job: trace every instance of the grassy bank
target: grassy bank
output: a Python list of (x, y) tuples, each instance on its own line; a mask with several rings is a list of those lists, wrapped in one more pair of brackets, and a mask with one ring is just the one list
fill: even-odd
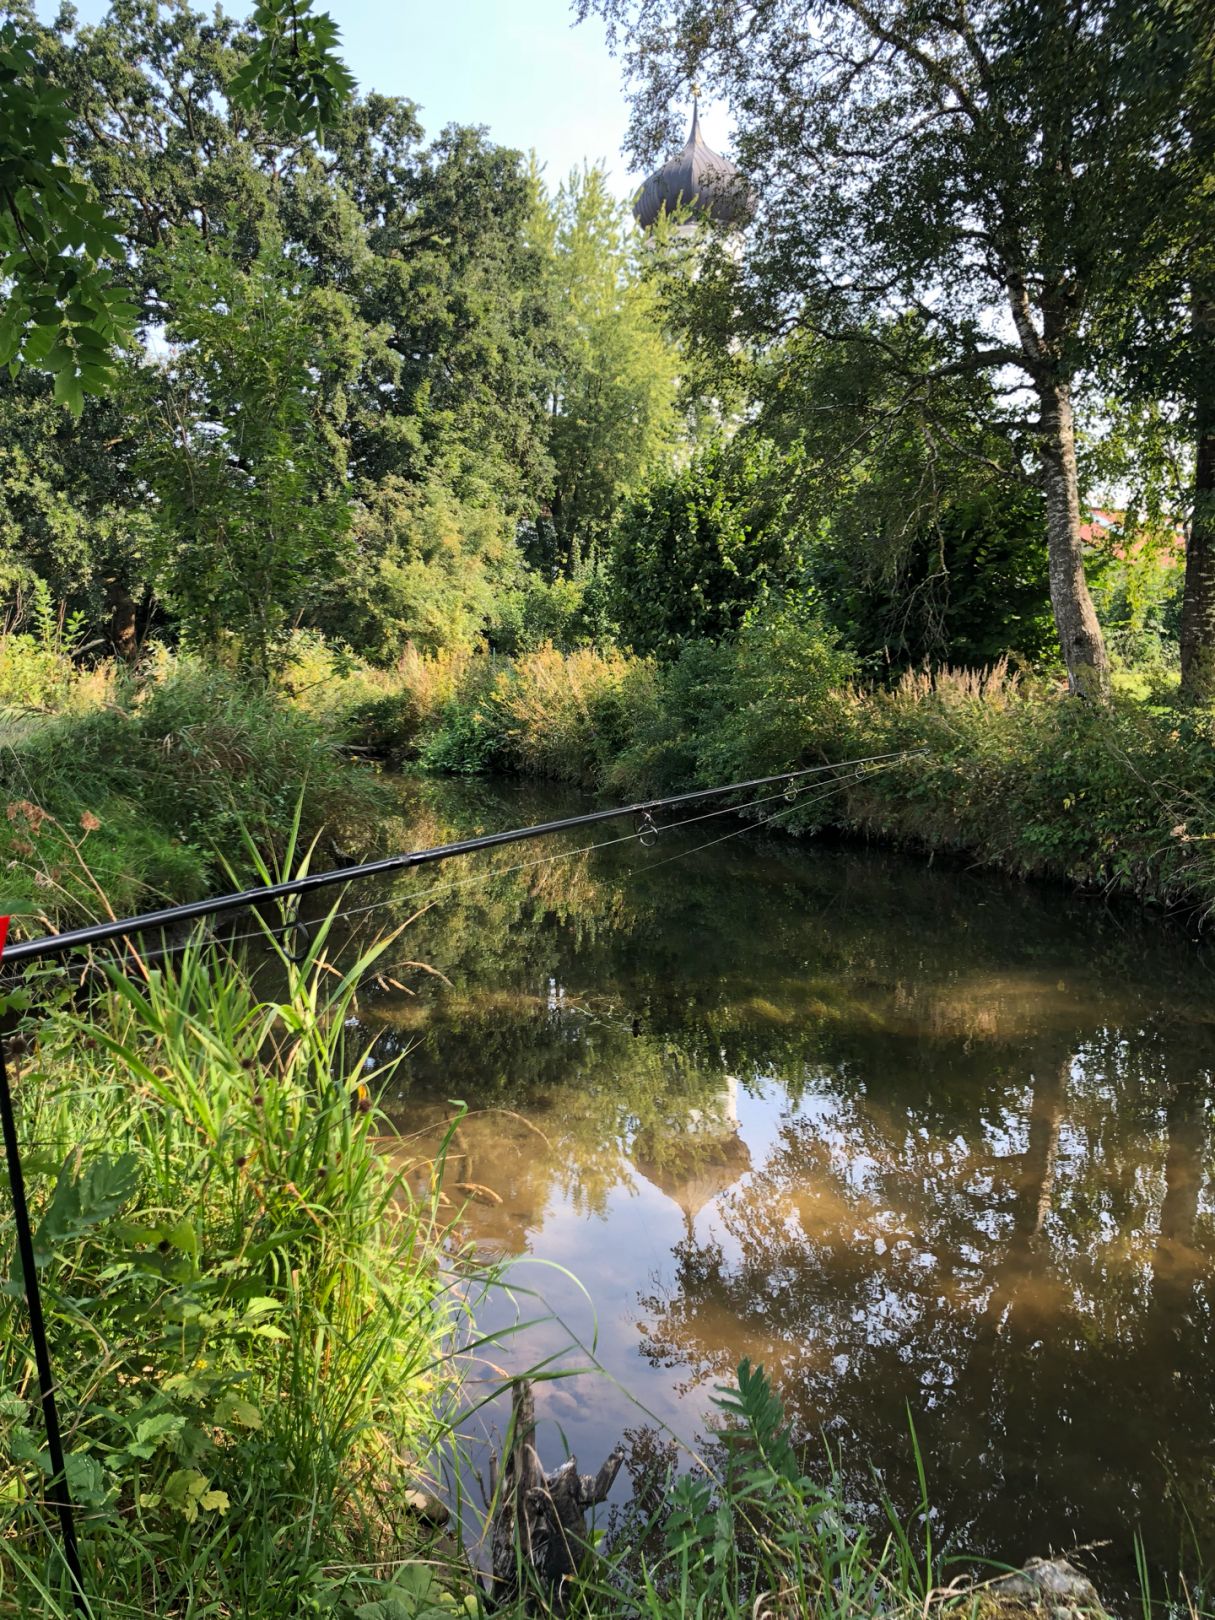
[(770, 615), (723, 644), (693, 643), (665, 666), (617, 650), (561, 652), (548, 645), (510, 660), (463, 653), (430, 657), (411, 651), (388, 671), (338, 657), (314, 638), (299, 638), (296, 659), (277, 689), (259, 690), (187, 659), (156, 658), (135, 678), (110, 666), (81, 670), (64, 656), (11, 636), (0, 653), (1, 897), (31, 914), (30, 927), (193, 897), (246, 867), (246, 830), (267, 851), (282, 851), (299, 804), (306, 839), (323, 830), (322, 859), (338, 848), (371, 852), (386, 799), (365, 756), (440, 772), (530, 774), (629, 798), (903, 750), (925, 751), (896, 768), (851, 777), (779, 811), (780, 824), (798, 833), (830, 828), (928, 852), (950, 852), (1017, 876), (1050, 878), (1204, 916), (1215, 902), (1215, 715), (1120, 698), (1107, 710), (1066, 698), (1054, 685), (1004, 669), (911, 674), (890, 687), (861, 681), (854, 661), (812, 621)]
[[(338, 977), (322, 968), (323, 929), (304, 964), (278, 963), (283, 992), (266, 1001), (241, 969), (212, 951), (188, 950), (169, 967), (116, 974), (81, 1007), (52, 980), (32, 987), (44, 1011), (28, 1017), (17, 1088), (39, 1263), (88, 1589), (99, 1615), (351, 1616), (376, 1599), (401, 1562), (418, 1559), (420, 1538), (403, 1496), (444, 1433), (454, 1385), (438, 1368), (458, 1322), (439, 1275), (433, 1207), (409, 1199), (375, 1147), (379, 1124), (357, 1077), (376, 1082), (344, 1034), (366, 958)], [(0, 1494), (0, 1614), (71, 1613), (62, 1570), (45, 1533), (47, 1466), (20, 1290), (9, 1287), (0, 1298)], [(13, 1252), (8, 1202), (0, 1215), (0, 1243)]]
[(0, 897), (27, 929), (150, 908), (162, 902), (196, 897), (225, 882), (229, 869), (248, 873), (246, 831), (267, 854), (284, 849), (299, 805), (305, 838), (324, 828), (328, 836), (356, 849), (367, 843), (381, 802), (372, 773), (344, 759), (322, 722), (278, 693), (248, 687), (229, 675), (186, 659), (156, 658), (135, 676), (113, 665), (79, 669), (65, 654), (16, 636), (0, 647)]
[(909, 674), (891, 687), (861, 684), (852, 660), (812, 623), (781, 619), (758, 623), (732, 643), (691, 645), (672, 665), (660, 666), (619, 653), (538, 651), (515, 660), (410, 658), (372, 696), (357, 694), (344, 714), (348, 736), (390, 757), (450, 771), (496, 770), (551, 777), (624, 796), (646, 795), (902, 750), (925, 750), (897, 767), (851, 777), (780, 812), (780, 823), (800, 833), (830, 828), (932, 852), (951, 852), (1018, 876), (1051, 878), (1205, 916), (1215, 904), (1215, 717), (1208, 711), (1174, 711), (1123, 698), (1107, 711), (1069, 699), (1056, 688), (1004, 669)]

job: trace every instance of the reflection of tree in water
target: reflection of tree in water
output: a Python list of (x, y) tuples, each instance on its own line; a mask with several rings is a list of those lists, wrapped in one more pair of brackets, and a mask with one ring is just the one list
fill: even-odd
[[(861, 1496), (867, 1457), (912, 1490), (904, 1401), (912, 1396), (942, 1518), (964, 1538), (1016, 1556), (1080, 1536), (1112, 1535), (1124, 1549), (1137, 1514), (1163, 1539), (1163, 1446), (1179, 1479), (1205, 1477), (1215, 1423), (1205, 1349), (1212, 1341), (1212, 1214), (1201, 1189), (1209, 1155), (1207, 1107), (1215, 1004), (1195, 959), (1167, 936), (1046, 894), (873, 856), (750, 838), (647, 870), (717, 830), (663, 835), (653, 853), (627, 846), (507, 875), (452, 894), (408, 930), (402, 953), (440, 969), (451, 983), (403, 974), (414, 995), (371, 996), (365, 1007), (390, 1051), (409, 1049), (400, 1106), (416, 1121), (451, 1097), (513, 1110), (540, 1128), (462, 1125), (474, 1162), (491, 1163), (504, 1206), (470, 1205), (467, 1220), (502, 1253), (526, 1249), (549, 1200), (596, 1213), (641, 1174), (680, 1205), (687, 1223), (672, 1288), (648, 1301), (647, 1355), (697, 1377), (727, 1377), (743, 1352), (767, 1364), (808, 1435), (826, 1423), (846, 1444)], [(732, 1132), (697, 1134), (731, 1080), (789, 1103), (765, 1157)], [(520, 813), (479, 799), (472, 824), (432, 828), (435, 839), (578, 808), (540, 802)]]
[[(895, 1093), (877, 1102), (825, 1077), (812, 1112), (787, 1118), (768, 1161), (720, 1203), (722, 1237), (682, 1242), (672, 1291), (644, 1302), (653, 1315), (646, 1350), (657, 1361), (724, 1378), (742, 1353), (769, 1367), (802, 1433), (843, 1432), (858, 1494), (867, 1494), (863, 1466), (871, 1459), (893, 1480), (909, 1478), (903, 1403), (910, 1397), (942, 1519), (966, 1539), (1011, 1557), (1067, 1538), (1113, 1536), (1122, 1549), (1139, 1517), (1164, 1545), (1163, 1470), (1145, 1478), (1145, 1464), (1172, 1435), (1172, 1466), (1191, 1482), (1200, 1477), (1215, 1441), (1215, 1391), (1203, 1374), (1210, 1324), (1213, 1235), (1198, 1198), (1207, 1156), (1206, 1081), (1172, 1086), (1145, 1103), (1141, 1069), (1120, 1046), (1075, 1062), (1044, 1046), (1026, 1054), (1028, 1084), (1006, 1079), (926, 1132)], [(1132, 1122), (1119, 1127), (1119, 1103), (1133, 1094)], [(1010, 1516), (1025, 1544), (1007, 1545)]]

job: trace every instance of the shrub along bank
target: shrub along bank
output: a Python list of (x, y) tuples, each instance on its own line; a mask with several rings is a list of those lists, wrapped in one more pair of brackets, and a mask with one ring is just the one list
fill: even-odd
[(547, 776), (622, 796), (643, 796), (901, 750), (924, 750), (896, 766), (853, 775), (779, 810), (780, 824), (803, 834), (830, 828), (930, 851), (955, 852), (1015, 875), (1048, 877), (1204, 914), (1215, 904), (1215, 714), (1157, 708), (1124, 699), (1108, 710), (1065, 697), (1056, 687), (997, 666), (989, 670), (910, 673), (890, 688), (858, 685), (854, 661), (814, 620), (780, 612), (752, 622), (730, 641), (691, 643), (665, 666), (617, 652), (538, 650), (509, 661), (411, 658), (345, 710), (349, 737), (389, 757), (449, 771), (497, 771)]
[[(452, 1380), (439, 1371), (458, 1319), (441, 1282), (433, 1206), (411, 1200), (388, 1170), (361, 1081), (380, 1083), (345, 1037), (356, 990), (375, 953), (338, 975), (321, 967), (324, 927), (301, 965), (279, 959), (280, 994), (267, 1001), (242, 969), (212, 949), (194, 948), (153, 969), (133, 958), (83, 1001), (52, 974), (35, 981), (16, 1084), (37, 1254), (88, 1593), (95, 1615), (351, 1617), (380, 1595), (400, 1560), (418, 1556), (416, 1524), (404, 1507), (410, 1472), (444, 1434)], [(0, 1615), (62, 1615), (74, 1613), (45, 1496), (49, 1474), (21, 1288), (0, 1291)], [(12, 1214), (0, 1199), (0, 1246), (13, 1253)]]

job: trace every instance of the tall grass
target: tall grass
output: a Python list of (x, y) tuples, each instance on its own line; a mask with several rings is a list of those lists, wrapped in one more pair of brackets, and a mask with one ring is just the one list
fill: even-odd
[[(36, 1243), (80, 1527), (87, 1590), (99, 1615), (350, 1615), (418, 1552), (402, 1493), (445, 1432), (452, 1381), (439, 1372), (457, 1317), (440, 1271), (434, 1205), (415, 1203), (377, 1150), (372, 1090), (386, 1079), (347, 1038), (357, 987), (383, 943), (339, 972), (325, 960), (327, 925), (319, 926), (301, 963), (275, 956), (278, 992), (267, 998), (244, 967), (197, 943), (162, 963), (132, 957), (79, 1003), (61, 981), (46, 980), (37, 995), (57, 1006), (27, 1024), (30, 1050), (17, 1084), (26, 1167), (37, 1218)], [(44, 1456), (19, 1288), (0, 1295), (0, 1479), (0, 1615), (70, 1612), (65, 1576), (46, 1532)], [(0, 1216), (0, 1244), (12, 1254), (11, 1218)]]
[(300, 801), (309, 833), (325, 826), (343, 846), (365, 847), (382, 799), (371, 772), (346, 761), (323, 726), (275, 693), (242, 684), (230, 675), (187, 661), (160, 659), (138, 679), (116, 677), (104, 703), (91, 707), (71, 705), (45, 717), (26, 715), (0, 731), (0, 891), (6, 909), (30, 913), (28, 928), (147, 908), (164, 901), (194, 898), (219, 881), (226, 861), (240, 860), (243, 827), (255, 830), (262, 848), (282, 850)]

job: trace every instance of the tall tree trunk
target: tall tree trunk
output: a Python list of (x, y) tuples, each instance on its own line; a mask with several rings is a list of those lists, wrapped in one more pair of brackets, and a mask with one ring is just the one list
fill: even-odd
[(116, 656), (128, 663), (133, 663), (138, 650), (136, 604), (124, 582), (120, 578), (112, 577), (106, 581), (106, 606), (108, 614), (108, 628), (111, 645)]
[[(1198, 402), (1196, 430), (1196, 460), (1193, 510), (1187, 546), (1184, 591), (1180, 630), (1181, 694), (1200, 703), (1215, 700), (1215, 401), (1209, 386)], [(1215, 298), (1195, 302), (1193, 317), (1194, 334), (1201, 354), (1215, 339)]]
[(1052, 607), (1071, 692), (1099, 703), (1109, 699), (1110, 671), (1104, 640), (1084, 575), (1078, 492), (1074, 420), (1069, 384), (1049, 378), (1039, 384), (1042, 477), (1046, 501), (1049, 575)]

